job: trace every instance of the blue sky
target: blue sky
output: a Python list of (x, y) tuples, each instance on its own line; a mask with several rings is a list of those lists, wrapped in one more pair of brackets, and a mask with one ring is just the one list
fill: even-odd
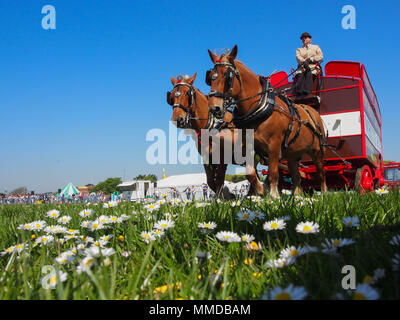
[[(397, 100), (400, 46), (398, 42), (400, 4), (396, 1), (288, 1), (148, 1), (48, 0), (44, 1), (0, 0), (0, 108), (0, 192), (22, 186), (38, 192), (53, 191), (71, 181), (77, 185), (96, 183), (108, 177), (116, 176), (128, 179), (142, 173), (155, 173), (160, 177), (164, 166), (168, 174), (187, 172), (202, 172), (202, 166), (185, 166), (179, 165), (151, 166), (146, 163), (145, 154), (150, 143), (145, 141), (147, 131), (155, 127), (167, 130), (172, 111), (165, 101), (165, 92), (171, 89), (170, 76), (199, 72), (195, 85), (204, 92), (210, 91), (204, 82), (204, 73), (211, 65), (206, 49), (216, 50), (239, 45), (238, 58), (258, 74), (267, 74), (276, 69), (288, 71), (295, 66), (295, 50), (300, 44), (299, 35), (306, 30), (313, 35), (313, 42), (320, 45), (325, 55), (325, 62), (332, 60), (360, 61), (365, 64), (379, 101), (383, 118), (383, 135), (384, 159), (400, 160), (400, 151), (398, 147), (398, 122), (400, 113)], [(357, 30), (345, 30), (341, 28), (342, 6), (352, 4), (357, 9)], [(45, 30), (41, 28), (42, 7), (49, 4), (56, 8), (57, 30)]]

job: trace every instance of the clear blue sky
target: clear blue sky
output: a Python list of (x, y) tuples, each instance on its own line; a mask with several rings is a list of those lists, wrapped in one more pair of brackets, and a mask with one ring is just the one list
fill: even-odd
[[(153, 127), (167, 130), (172, 111), (165, 101), (165, 92), (171, 88), (170, 76), (199, 73), (195, 85), (205, 93), (209, 90), (204, 81), (204, 73), (211, 65), (206, 49), (230, 48), (237, 43), (239, 47), (238, 58), (258, 74), (267, 74), (276, 69), (288, 71), (295, 65), (295, 50), (300, 44), (299, 35), (306, 30), (312, 34), (313, 42), (320, 45), (325, 55), (325, 62), (332, 60), (360, 61), (365, 64), (379, 101), (383, 118), (384, 159), (400, 160), (398, 144), (400, 111), (398, 102), (400, 45), (399, 40), (400, 5), (398, 1), (264, 1), (143, 1), (121, 0), (108, 1), (90, 0), (0, 0), (0, 142), (0, 192), (22, 186), (38, 192), (53, 191), (71, 181), (77, 185), (96, 183), (105, 178), (115, 176), (131, 178), (140, 173), (155, 173), (160, 177), (164, 167), (169, 175), (184, 172), (202, 172), (201, 166), (150, 166), (145, 162), (145, 152), (150, 143), (145, 141), (146, 132)], [(348, 3), (356, 7), (357, 13), (357, 30), (343, 30), (341, 8)], [(49, 4), (56, 8), (57, 29), (46, 31), (41, 28), (42, 7)]]

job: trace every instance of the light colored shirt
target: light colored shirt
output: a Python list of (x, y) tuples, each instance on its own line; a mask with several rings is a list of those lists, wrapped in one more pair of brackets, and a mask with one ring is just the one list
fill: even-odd
[[(312, 63), (309, 64), (310, 69), (313, 74), (317, 74), (316, 66), (316, 62), (321, 63), (323, 60), (323, 55), (322, 51), (318, 45), (309, 44), (308, 46), (304, 45), (296, 50), (296, 59), (299, 65), (300, 65), (306, 60), (310, 58), (312, 62)], [(305, 71), (304, 68), (300, 68), (296, 73), (300, 73)]]

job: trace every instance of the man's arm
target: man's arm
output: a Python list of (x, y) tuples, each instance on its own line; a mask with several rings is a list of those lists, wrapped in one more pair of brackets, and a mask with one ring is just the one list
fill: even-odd
[(301, 52), (299, 47), (296, 51), (296, 59), (299, 65), (300, 65), (306, 60), (302, 57)]
[(317, 62), (319, 63), (323, 61), (323, 55), (322, 51), (318, 45), (316, 45), (316, 54), (311, 58), (312, 62)]

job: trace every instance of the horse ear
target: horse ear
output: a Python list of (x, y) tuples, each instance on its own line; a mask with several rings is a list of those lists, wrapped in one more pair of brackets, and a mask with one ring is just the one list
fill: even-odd
[(215, 63), (217, 56), (208, 49), (208, 52), (211, 59), (214, 64), (215, 64)]
[(176, 83), (176, 79), (173, 77), (171, 77), (171, 82), (174, 87)]
[(194, 82), (196, 78), (197, 74), (197, 71), (193, 76), (186, 81), (188, 84), (193, 85)]
[(237, 55), (238, 49), (237, 45), (236, 44), (230, 52), (228, 58), (229, 61), (232, 62), (235, 60)]

